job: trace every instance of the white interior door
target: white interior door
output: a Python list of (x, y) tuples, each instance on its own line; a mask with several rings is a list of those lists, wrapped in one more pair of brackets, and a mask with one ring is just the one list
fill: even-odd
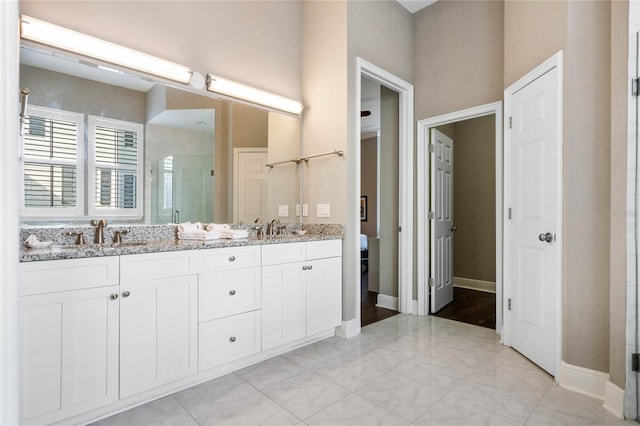
[(263, 217), (266, 215), (267, 191), (267, 148), (251, 148), (249, 149), (234, 149), (234, 192), (233, 196), (234, 212), (234, 222), (252, 223), (258, 217)]
[(553, 375), (557, 373), (557, 292), (561, 282), (558, 272), (561, 268), (560, 249), (557, 239), (561, 224), (560, 200), (561, 159), (560, 152), (559, 85), (558, 68), (554, 67), (513, 94), (511, 102), (512, 127), (507, 159), (509, 163), (506, 179), (509, 183), (507, 207), (511, 209), (507, 219), (508, 238), (506, 247), (510, 257), (506, 279), (511, 287), (507, 310), (511, 325), (511, 346)]
[(431, 209), (433, 216), (431, 223), (431, 235), (430, 268), (432, 281), (431, 294), (431, 312), (435, 313), (453, 301), (453, 278), (452, 265), (453, 245), (452, 236), (453, 214), (453, 140), (436, 129), (431, 129), (431, 143), (434, 147), (431, 156)]

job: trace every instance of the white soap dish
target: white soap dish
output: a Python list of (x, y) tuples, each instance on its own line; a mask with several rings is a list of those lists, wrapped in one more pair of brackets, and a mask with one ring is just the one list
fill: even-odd
[(50, 247), (52, 245), (52, 241), (35, 241), (33, 242), (26, 242), (25, 245), (27, 248), (34, 249), (41, 249)]
[(297, 235), (302, 236), (306, 234), (307, 232), (307, 230), (296, 230), (293, 232)]

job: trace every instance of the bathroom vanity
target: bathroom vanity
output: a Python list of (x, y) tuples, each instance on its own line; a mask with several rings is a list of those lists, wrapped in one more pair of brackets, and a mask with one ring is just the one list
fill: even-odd
[(21, 279), (19, 290), (21, 370), (21, 424), (83, 424), (127, 409), (335, 334), (335, 327), (341, 324), (342, 272), (342, 235), (311, 235), (301, 237), (253, 239), (208, 245), (168, 241), (104, 249), (40, 250), (31, 254), (24, 252), (20, 263)]

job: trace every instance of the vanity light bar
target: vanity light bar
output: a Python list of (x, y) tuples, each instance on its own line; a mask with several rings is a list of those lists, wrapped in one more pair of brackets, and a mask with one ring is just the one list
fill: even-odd
[(212, 92), (243, 100), (262, 105), (293, 114), (299, 114), (303, 111), (303, 106), (300, 102), (251, 87), (229, 80), (209, 74), (207, 76), (207, 89)]
[(95, 58), (103, 61), (182, 83), (188, 84), (192, 75), (191, 70), (187, 67), (128, 48), (40, 20), (22, 14), (21, 21), (21, 38), (44, 44), (82, 55)]

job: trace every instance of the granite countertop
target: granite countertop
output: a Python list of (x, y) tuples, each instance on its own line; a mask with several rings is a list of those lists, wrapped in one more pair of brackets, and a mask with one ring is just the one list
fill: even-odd
[(160, 239), (140, 241), (126, 241), (121, 244), (107, 243), (102, 245), (94, 244), (86, 244), (82, 246), (78, 246), (71, 244), (53, 244), (50, 248), (36, 249), (30, 249), (21, 245), (20, 262), (56, 260), (139, 254), (217, 248), (251, 246), (327, 240), (334, 239), (342, 239), (342, 233), (308, 233), (303, 236), (291, 235), (257, 238), (253, 237), (233, 240), (225, 239), (206, 242), (172, 239)]

